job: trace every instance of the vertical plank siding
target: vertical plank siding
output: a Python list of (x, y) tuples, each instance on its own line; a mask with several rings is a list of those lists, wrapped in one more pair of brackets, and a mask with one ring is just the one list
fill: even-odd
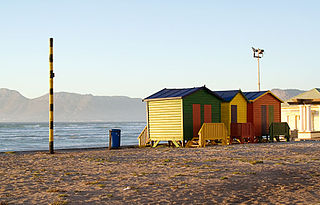
[(197, 136), (199, 130), (200, 130), (202, 122), (201, 124), (201, 105), (199, 104), (194, 104), (192, 105), (193, 109), (193, 136)]
[(241, 93), (238, 93), (231, 102), (231, 105), (237, 105), (237, 123), (247, 123), (247, 102), (246, 100)]
[(231, 123), (237, 123), (237, 105), (231, 105)]
[(212, 121), (212, 105), (204, 105), (204, 123), (211, 123)]
[(268, 105), (268, 125), (269, 127), (271, 123), (274, 122), (274, 106), (272, 105)]
[(223, 102), (221, 106), (221, 120), (225, 125), (227, 130), (227, 134), (230, 135), (231, 116), (231, 105), (236, 105), (237, 107), (237, 122), (240, 123), (246, 123), (247, 121), (247, 102), (243, 95), (240, 93), (239, 93), (229, 102)]
[(204, 123), (199, 131), (199, 143), (200, 147), (205, 147), (205, 141), (208, 140), (221, 140), (221, 141), (223, 145), (227, 145), (227, 133), (226, 128), (224, 123)]
[[(201, 125), (205, 120), (204, 113), (207, 112), (207, 108), (210, 104), (211, 106), (211, 119), (212, 123), (216, 123), (221, 122), (221, 100), (205, 90), (200, 90), (188, 96), (186, 96), (183, 100), (183, 123), (184, 121), (183, 129), (184, 139), (187, 140), (191, 140), (193, 137), (193, 104), (200, 104), (201, 110)], [(205, 107), (206, 104), (206, 109)]]
[(253, 115), (254, 117), (253, 109), (253, 103), (248, 103), (247, 108), (247, 122), (251, 122), (253, 125), (254, 119)]
[[(261, 129), (262, 124), (261, 120), (262, 118), (262, 114), (261, 105), (266, 105), (267, 107), (270, 105), (272, 105), (274, 110), (273, 115), (273, 122), (281, 122), (281, 102), (269, 93), (268, 93), (255, 101), (248, 106), (248, 113), (250, 113), (251, 112), (250, 110), (252, 109), (252, 121), (249, 122), (252, 122), (254, 124), (255, 132), (255, 136), (260, 136), (263, 134), (261, 133), (262, 127)], [(268, 120), (268, 115), (267, 118), (266, 120)], [(269, 110), (268, 108), (267, 112), (268, 114), (268, 110)]]
[(175, 99), (173, 100), (168, 100), (152, 101), (148, 102), (148, 128), (150, 140), (158, 140), (162, 141), (175, 140), (183, 140), (183, 134), (182, 103), (182, 99)]
[(227, 131), (228, 136), (230, 132), (229, 133), (228, 125), (230, 128), (231, 118), (230, 120), (231, 112), (231, 107), (229, 102), (222, 102), (221, 105), (221, 122), (223, 122), (225, 124)]
[(267, 117), (267, 106), (265, 105), (261, 105), (261, 135), (265, 136), (265, 134), (266, 136), (268, 132), (267, 131), (268, 126), (267, 125), (268, 120)]

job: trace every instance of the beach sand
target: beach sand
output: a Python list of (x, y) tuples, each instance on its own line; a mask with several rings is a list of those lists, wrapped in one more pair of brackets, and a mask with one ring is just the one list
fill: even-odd
[(58, 151), (53, 155), (43, 152), (32, 152), (0, 153), (0, 203), (5, 204), (236, 204), (320, 204), (320, 142), (297, 142), (287, 143), (283, 142), (278, 143), (251, 144), (223, 146), (214, 146), (203, 148), (171, 148), (167, 147), (151, 148), (129, 148), (114, 150), (101, 149), (91, 150), (70, 150)]

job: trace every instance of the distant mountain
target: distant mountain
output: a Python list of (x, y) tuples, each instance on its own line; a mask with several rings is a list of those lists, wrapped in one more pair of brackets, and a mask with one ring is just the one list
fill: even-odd
[(304, 90), (294, 89), (272, 89), (271, 91), (277, 96), (284, 101), (285, 101), (291, 98), (304, 92), (305, 92)]
[[(54, 115), (55, 121), (66, 122), (76, 122), (99, 121), (146, 121), (146, 110), (145, 105), (140, 98), (133, 98), (122, 96), (94, 96), (90, 94), (84, 95), (73, 93), (59, 92), (54, 95), (55, 110)], [(2, 88), (0, 91), (0, 122), (44, 122), (48, 121), (49, 98), (48, 94), (34, 99), (29, 99), (23, 96), (17, 91)]]
[[(79, 122), (102, 121), (146, 121), (146, 109), (145, 105), (140, 98), (133, 98), (122, 96), (94, 96), (90, 94), (84, 95), (73, 93), (59, 92), (54, 95), (55, 112), (54, 114), (55, 121), (62, 122)], [(48, 122), (48, 111), (49, 107), (48, 102), (49, 98), (48, 94), (34, 99), (29, 99), (23, 96), (17, 91), (2, 88), (0, 91), (0, 122)], [(296, 89), (272, 89), (271, 91), (281, 99), (285, 101), (305, 91)]]

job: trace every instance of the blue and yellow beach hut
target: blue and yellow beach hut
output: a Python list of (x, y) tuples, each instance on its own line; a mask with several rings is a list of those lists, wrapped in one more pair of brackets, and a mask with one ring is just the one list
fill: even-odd
[(244, 94), (243, 94), (241, 90), (229, 90), (225, 91), (215, 91), (216, 94), (223, 99), (223, 101), (221, 105), (221, 122), (225, 123), (226, 127), (228, 131), (228, 135), (230, 135), (230, 127), (231, 123), (247, 123), (247, 105), (248, 101)]

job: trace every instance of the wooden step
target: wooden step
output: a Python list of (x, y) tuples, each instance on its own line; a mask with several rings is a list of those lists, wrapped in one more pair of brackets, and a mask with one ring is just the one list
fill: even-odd
[(187, 142), (186, 147), (199, 147), (199, 137), (194, 137), (189, 141)]

